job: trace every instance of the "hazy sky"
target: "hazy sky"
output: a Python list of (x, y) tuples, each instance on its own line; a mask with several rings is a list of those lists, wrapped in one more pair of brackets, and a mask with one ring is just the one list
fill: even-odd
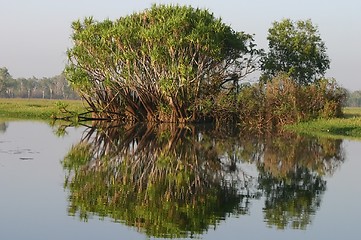
[(145, 0), (40, 0), (0, 0), (0, 67), (7, 67), (11, 75), (16, 78), (21, 77), (51, 77), (61, 73), (66, 63), (66, 51), (72, 44), (70, 38), (71, 32), (70, 23), (77, 19), (82, 19), (87, 16), (94, 16), (95, 20), (114, 19), (150, 7), (152, 3), (176, 3), (205, 8), (213, 12), (225, 22), (233, 27), (237, 31), (244, 31), (251, 34), (255, 34), (256, 43), (261, 47), (267, 49), (267, 31), (273, 22), (288, 18), (295, 20), (311, 19), (314, 24), (318, 26), (322, 39), (326, 42), (327, 52), (331, 60), (331, 68), (327, 73), (327, 77), (334, 77), (342, 86), (352, 90), (361, 90), (361, 0), (355, 0), (220, 0), (202, 0), (198, 1), (178, 0), (169, 1)]

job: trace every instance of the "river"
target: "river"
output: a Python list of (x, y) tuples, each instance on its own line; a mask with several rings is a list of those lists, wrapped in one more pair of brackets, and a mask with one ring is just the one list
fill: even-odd
[(62, 128), (37, 121), (10, 121), (0, 123), (0, 239), (158, 239), (162, 238), (243, 239), (358, 239), (360, 232), (359, 226), (361, 209), (359, 202), (361, 195), (360, 181), (361, 157), (361, 141), (324, 139), (288, 134), (279, 136), (249, 135), (230, 129), (217, 130), (201, 126), (182, 127), (168, 126), (100, 126), (96, 129), (83, 126)]

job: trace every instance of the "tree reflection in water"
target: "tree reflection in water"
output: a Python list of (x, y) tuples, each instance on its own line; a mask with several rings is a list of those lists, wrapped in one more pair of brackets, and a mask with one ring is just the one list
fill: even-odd
[(322, 177), (326, 175), (332, 175), (337, 167), (344, 161), (344, 153), (341, 146), (342, 140), (319, 139), (297, 136), (280, 138), (266, 143), (263, 158), (263, 162), (258, 164), (259, 174), (259, 188), (263, 191), (265, 198), (264, 217), (269, 226), (275, 226), (280, 229), (290, 227), (298, 229), (306, 229), (307, 225), (311, 223), (311, 219), (320, 205), (322, 195), (326, 189), (326, 182)]
[[(77, 215), (85, 221), (94, 214), (103, 218), (107, 217), (127, 225), (135, 227), (149, 236), (160, 237), (187, 237), (201, 234), (228, 217), (249, 214), (249, 205), (252, 200), (265, 196), (264, 216), (269, 226), (303, 228), (309, 224), (320, 203), (322, 194), (326, 188), (326, 182), (321, 178), (326, 174), (331, 174), (344, 160), (340, 141), (330, 140), (320, 140), (291, 135), (270, 139), (263, 136), (249, 136), (234, 130), (223, 133), (207, 127), (163, 125), (137, 125), (133, 126), (123, 125), (106, 126), (100, 124), (95, 128), (90, 128), (85, 134), (81, 142), (73, 147), (61, 163), (67, 171), (64, 187), (70, 190), (68, 211), (70, 215)], [(257, 167), (258, 172), (253, 173), (245, 169), (246, 164), (252, 164)]]
[(6, 122), (0, 122), (0, 133), (5, 133), (7, 129), (8, 125), (8, 123)]

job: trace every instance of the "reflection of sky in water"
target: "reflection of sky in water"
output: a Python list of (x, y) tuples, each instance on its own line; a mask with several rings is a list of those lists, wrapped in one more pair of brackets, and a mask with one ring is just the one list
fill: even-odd
[[(13, 155), (17, 155), (20, 160), (29, 160), (34, 159), (34, 154), (38, 154), (40, 152), (35, 152), (30, 149), (8, 149), (3, 146), (7, 144), (2, 144), (0, 143), (2, 148), (0, 149), (0, 153), (4, 154)], [(11, 143), (10, 143), (9, 145), (15, 145)], [(4, 155), (4, 159), (6, 158)]]
[(314, 225), (311, 229), (314, 231), (321, 231), (322, 233), (320, 239), (358, 239), (360, 235), (360, 223), (361, 207), (360, 203), (361, 195), (361, 189), (360, 184), (361, 180), (361, 176), (360, 172), (361, 168), (361, 142), (351, 141), (344, 140), (344, 143), (346, 155), (346, 162), (335, 172), (333, 176), (327, 179), (327, 188), (320, 209), (316, 214)]
[[(69, 134), (60, 138), (55, 136), (52, 129), (44, 123), (22, 122), (11, 122), (6, 130), (0, 136), (0, 239), (146, 239), (146, 237), (133, 229), (118, 223), (110, 223), (112, 220), (100, 221), (95, 217), (86, 223), (80, 222), (77, 217), (68, 217), (67, 212), (68, 202), (67, 198), (68, 194), (63, 188), (64, 180), (64, 174), (60, 162), (71, 146), (79, 141), (83, 129), (70, 129)], [(324, 178), (327, 182), (327, 189), (323, 194), (321, 204), (306, 231), (289, 229), (281, 230), (266, 227), (263, 214), (264, 198), (252, 201), (249, 210), (250, 214), (236, 218), (230, 217), (220, 223), (215, 230), (211, 229), (201, 237), (205, 239), (341, 239), (349, 238), (354, 240), (359, 232), (359, 222), (361, 210), (359, 203), (361, 196), (360, 180), (361, 159), (361, 142), (344, 141), (346, 160), (331, 177)], [(242, 168), (251, 176), (255, 176), (255, 168), (251, 165), (243, 164)], [(21, 161), (21, 157), (30, 157), (32, 161)]]

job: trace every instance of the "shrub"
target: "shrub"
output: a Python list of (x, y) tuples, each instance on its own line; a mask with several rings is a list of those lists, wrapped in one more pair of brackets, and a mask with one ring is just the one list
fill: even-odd
[(342, 116), (342, 107), (344, 103), (346, 94), (344, 90), (338, 86), (334, 79), (323, 79), (315, 83), (305, 86), (299, 86), (296, 82), (286, 75), (279, 75), (266, 83), (260, 83), (242, 88), (238, 97), (238, 104), (240, 120), (241, 125), (244, 127), (262, 129), (260, 128), (272, 129), (276, 129), (284, 125), (317, 118), (321, 117), (326, 118)]

